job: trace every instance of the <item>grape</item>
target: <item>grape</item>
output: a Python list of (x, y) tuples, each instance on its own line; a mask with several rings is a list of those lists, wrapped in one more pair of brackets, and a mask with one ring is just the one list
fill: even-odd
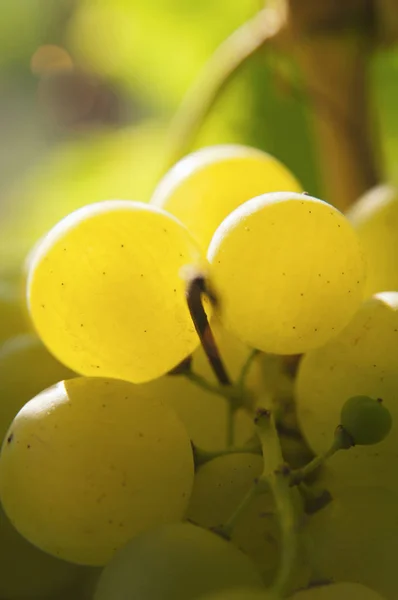
[[(212, 394), (181, 376), (165, 376), (144, 384), (146, 392), (154, 396), (158, 396), (172, 406), (186, 427), (193, 442), (203, 449), (210, 450), (218, 450), (225, 447), (227, 426), (227, 400), (218, 395)], [(221, 355), (226, 365), (231, 378), (236, 381), (250, 351), (247, 347), (221, 327), (217, 320), (213, 320), (212, 327)], [(254, 361), (249, 371), (246, 383), (247, 390), (254, 403), (256, 398), (266, 395), (267, 388), (264, 381), (262, 356), (258, 356)], [(244, 410), (238, 410), (235, 415), (235, 445), (244, 444), (254, 433), (253, 417)], [(201, 345), (194, 353), (192, 367), (195, 372), (215, 384), (217, 383)]]
[(345, 583), (335, 583), (316, 586), (298, 592), (291, 597), (291, 600), (384, 600), (382, 596), (373, 590), (360, 584), (344, 582)]
[(142, 203), (116, 200), (94, 204), (75, 211), (52, 229), (34, 253), (28, 279), (28, 299), (30, 312), (37, 331), (44, 342), (59, 359), (71, 368), (84, 375), (113, 377), (138, 383), (158, 377), (172, 369), (196, 348), (199, 342), (185, 301), (185, 283), (180, 272), (185, 265), (200, 265), (200, 255), (187, 230), (175, 219), (160, 209)]
[(30, 598), (44, 598), (52, 594), (57, 594), (81, 578), (83, 568), (60, 560), (38, 549), (25, 540), (15, 529), (11, 524), (0, 506), (0, 597), (4, 600), (22, 600)]
[[(226, 524), (263, 469), (263, 461), (261, 456), (257, 455), (237, 453), (216, 458), (200, 467), (196, 474), (191, 498), (186, 517), (201, 526), (210, 528)], [(233, 529), (231, 541), (253, 560), (262, 576), (265, 583), (270, 584), (275, 576), (280, 554), (280, 542), (279, 525), (271, 493), (267, 492), (255, 496), (242, 514)], [(294, 575), (295, 581), (300, 585), (306, 585), (309, 577), (307, 565), (301, 560)]]
[(28, 333), (19, 335), (8, 340), (0, 349), (0, 441), (1, 443), (13, 419), (24, 404), (44, 389), (64, 379), (75, 377), (75, 374), (60, 363), (50, 354), (40, 340), (33, 334)]
[(397, 268), (398, 248), (398, 190), (389, 185), (380, 185), (370, 190), (352, 206), (347, 215), (357, 232), (366, 256), (367, 274), (365, 289), (366, 297), (378, 292), (392, 290), (398, 290), (398, 272)]
[(381, 487), (351, 486), (338, 481), (337, 486), (331, 488), (333, 499), (331, 503), (309, 519), (307, 525), (311, 543), (309, 547), (310, 558), (320, 577), (324, 577), (339, 581), (351, 581), (370, 587), (385, 596), (387, 600), (395, 600), (398, 596), (398, 584), (396, 574), (396, 558), (398, 551), (398, 514), (397, 509), (398, 495)]
[(361, 302), (364, 274), (363, 256), (355, 233), (349, 223), (341, 213), (321, 200), (296, 193), (283, 192), (264, 195), (246, 202), (227, 217), (215, 233), (208, 251), (208, 258), (211, 265), (211, 284), (219, 301), (220, 319), (225, 327), (249, 345), (264, 351), (279, 354), (296, 354), (321, 345), (340, 331), (351, 319)]
[(366, 396), (355, 396), (346, 401), (342, 408), (340, 418), (340, 423), (356, 445), (368, 445), (375, 444), (383, 440), (388, 434), (392, 426), (392, 420), (390, 412), (386, 409), (381, 400), (375, 400)]
[(302, 187), (285, 166), (272, 156), (254, 148), (238, 145), (218, 145), (201, 149), (183, 158), (166, 174), (156, 189), (151, 202), (167, 210), (181, 220), (188, 228), (198, 241), (205, 253), (212, 237), (220, 223), (236, 208), (244, 202), (263, 193), (284, 190), (302, 192)]
[(151, 526), (180, 519), (186, 509), (193, 482), (193, 461), (190, 441), (185, 429), (172, 410), (160, 400), (151, 399), (140, 393), (140, 386), (118, 380), (82, 377), (62, 382), (40, 394), (24, 406), (13, 421), (3, 445), (0, 457), (0, 496), (5, 512), (21, 534), (40, 548), (56, 556), (72, 562), (91, 565), (104, 565), (117, 549), (133, 536)]
[(297, 411), (300, 424), (309, 443), (315, 453), (325, 451), (332, 442), (334, 428), (339, 424), (341, 409), (349, 397), (364, 395), (383, 400), (383, 404), (392, 415), (392, 431), (378, 446), (359, 446), (337, 454), (332, 459), (334, 469), (348, 481), (360, 481), (375, 485), (380, 485), (398, 490), (396, 471), (396, 458), (398, 451), (398, 440), (395, 429), (398, 422), (398, 405), (397, 401), (398, 375), (396, 358), (398, 354), (398, 292), (379, 293), (365, 301), (351, 322), (336, 338), (320, 348), (307, 353), (301, 361), (296, 382)]
[[(261, 456), (248, 454), (233, 454), (219, 457), (203, 465), (195, 475), (193, 490), (187, 513), (187, 517), (200, 526), (209, 528), (224, 525), (232, 515), (263, 469), (263, 461)], [(242, 549), (256, 564), (263, 576), (265, 582), (270, 583), (274, 575), (278, 563), (279, 547), (279, 531), (271, 493), (264, 493), (254, 498), (240, 518), (233, 530), (232, 537), (232, 542)]]
[(277, 598), (269, 592), (265, 590), (261, 590), (250, 588), (236, 588), (238, 589), (227, 590), (223, 590), (223, 591), (205, 595), (200, 597), (200, 600), (277, 600)]
[(29, 321), (24, 311), (17, 287), (7, 281), (0, 281), (0, 344), (10, 337), (29, 330)]
[(137, 597), (147, 600), (190, 600), (206, 593), (236, 586), (245, 586), (262, 587), (261, 578), (248, 558), (231, 544), (213, 533), (189, 523), (173, 523), (145, 532), (132, 540), (116, 554), (112, 560), (105, 568), (99, 581), (94, 600), (126, 600)]

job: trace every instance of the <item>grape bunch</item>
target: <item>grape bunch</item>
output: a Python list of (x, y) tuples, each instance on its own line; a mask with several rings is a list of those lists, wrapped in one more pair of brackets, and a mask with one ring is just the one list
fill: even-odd
[(391, 242), (385, 228), (374, 234), (375, 245), (386, 244), (386, 253), (380, 248), (380, 278), (369, 283), (366, 266), (374, 260), (372, 230), (384, 221), (370, 213), (346, 216), (329, 204), (304, 192), (299, 182), (278, 159), (253, 148), (235, 145), (204, 148), (182, 159), (161, 179), (150, 202), (107, 200), (83, 206), (60, 221), (34, 246), (25, 264), (23, 295), (18, 282), (6, 281), (0, 285), (0, 525), (0, 599), (5, 600), (303, 600), (395, 600), (398, 596), (394, 567), (398, 541), (397, 476), (398, 439), (394, 430), (398, 414), (398, 295), (391, 260), (383, 262)]

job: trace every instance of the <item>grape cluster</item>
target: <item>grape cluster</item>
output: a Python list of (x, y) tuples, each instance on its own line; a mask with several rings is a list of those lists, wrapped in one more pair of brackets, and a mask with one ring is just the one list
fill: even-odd
[[(377, 202), (371, 211), (345, 216), (328, 203), (308, 195), (288, 169), (275, 158), (256, 149), (235, 145), (206, 148), (181, 159), (160, 182), (150, 202), (108, 200), (83, 206), (59, 222), (35, 245), (25, 265), (23, 300), (17, 284), (9, 281), (0, 284), (0, 551), (0, 599), (5, 600), (247, 600), (397, 600), (394, 558), (398, 539), (397, 438), (395, 432), (398, 380), (398, 293), (388, 253), (380, 250), (380, 279), (366, 280), (366, 265), (376, 259), (371, 245), (390, 244), (384, 218), (374, 218)], [(295, 467), (296, 444), (306, 450), (308, 459)]]

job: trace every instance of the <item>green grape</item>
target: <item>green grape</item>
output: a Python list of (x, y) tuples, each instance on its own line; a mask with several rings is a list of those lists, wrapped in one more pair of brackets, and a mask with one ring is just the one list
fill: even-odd
[[(263, 467), (262, 456), (238, 453), (219, 457), (203, 465), (196, 473), (192, 494), (186, 516), (200, 526), (209, 528), (225, 525), (262, 471)], [(253, 560), (265, 583), (269, 585), (275, 576), (279, 561), (280, 551), (280, 538), (279, 525), (271, 492), (267, 492), (255, 496), (237, 521), (232, 532), (231, 541)], [(309, 576), (308, 566), (301, 560), (294, 575), (294, 580), (298, 586), (307, 585)]]
[(265, 590), (261, 590), (250, 588), (236, 588), (238, 589), (224, 590), (219, 592), (208, 594), (201, 596), (199, 600), (279, 600), (270, 592)]
[(398, 373), (396, 358), (398, 354), (398, 292), (379, 293), (365, 301), (348, 326), (334, 339), (320, 348), (307, 353), (300, 363), (296, 383), (297, 413), (302, 430), (313, 451), (317, 454), (328, 449), (332, 442), (334, 428), (339, 424), (343, 405), (351, 397), (364, 395), (381, 400), (392, 416), (392, 431), (378, 446), (356, 446), (346, 451), (337, 453), (333, 458), (333, 466), (346, 480), (384, 486), (398, 490), (398, 481), (396, 475), (396, 458), (398, 451), (398, 439), (395, 428), (398, 421), (398, 405), (397, 401)]
[(262, 587), (261, 577), (249, 559), (230, 543), (213, 533), (189, 523), (173, 523), (150, 530), (136, 537), (120, 550), (105, 568), (100, 578), (94, 600), (106, 600), (140, 598), (147, 600), (190, 600), (207, 593), (227, 588), (242, 586)]
[[(263, 461), (261, 455), (241, 454), (233, 454), (219, 457), (203, 465), (195, 475), (193, 490), (186, 517), (203, 527), (209, 528), (224, 525), (232, 515), (263, 469)], [(274, 504), (270, 493), (264, 493), (254, 498), (240, 518), (233, 530), (231, 540), (255, 562), (266, 583), (270, 583), (275, 574), (279, 557), (279, 533)]]
[(254, 148), (240, 145), (217, 145), (201, 149), (183, 158), (166, 174), (156, 189), (151, 202), (167, 210), (181, 220), (195, 237), (205, 253), (216, 229), (229, 214), (244, 202), (263, 193), (285, 190), (301, 193), (302, 187), (285, 166), (272, 156)]
[[(208, 450), (219, 450), (226, 445), (228, 403), (226, 399), (216, 394), (211, 393), (188, 380), (184, 375), (165, 376), (144, 384), (145, 389), (149, 394), (160, 397), (173, 407), (186, 427), (193, 442), (201, 448)], [(223, 329), (217, 321), (213, 320), (212, 329), (222, 357), (233, 381), (237, 380), (242, 368), (250, 353), (250, 349)], [(258, 356), (253, 362), (246, 380), (246, 387), (250, 403), (254, 404), (258, 398), (265, 396), (267, 388), (264, 379), (262, 356)], [(244, 444), (254, 433), (253, 416), (244, 410), (237, 410), (234, 417), (235, 431), (234, 441), (236, 445)], [(192, 369), (198, 374), (214, 384), (218, 383), (201, 346), (193, 354)]]
[(316, 586), (298, 592), (291, 597), (291, 600), (385, 600), (382, 596), (373, 590), (358, 583), (353, 583), (345, 582), (343, 583), (335, 583)]
[(188, 503), (193, 481), (193, 460), (190, 440), (184, 427), (171, 408), (161, 401), (144, 395), (138, 386), (120, 380), (82, 377), (62, 382), (43, 392), (24, 406), (11, 424), (0, 455), (0, 496), (5, 512), (19, 532), (40, 548), (60, 558), (87, 565), (102, 565), (109, 561), (114, 552), (136, 534), (152, 526), (181, 519)]
[(160, 209), (139, 202), (114, 200), (89, 205), (69, 215), (51, 230), (33, 256), (28, 281), (29, 310), (38, 333), (48, 347), (63, 362), (82, 375), (114, 377), (137, 383), (153, 379), (171, 370), (196, 348), (199, 342), (185, 299), (185, 282), (180, 271), (187, 265), (200, 265), (200, 255), (188, 232), (176, 219)]
[(16, 336), (4, 343), (0, 350), (0, 441), (1, 443), (12, 421), (23, 405), (44, 389), (62, 380), (75, 377), (74, 373), (55, 359), (48, 351), (40, 340), (33, 334), (28, 333)]
[(387, 408), (383, 405), (381, 399), (375, 400), (366, 396), (355, 396), (347, 400), (342, 408), (340, 418), (340, 423), (351, 437), (355, 445), (370, 445), (375, 444), (385, 439), (392, 427), (392, 419), (391, 414)]
[(365, 253), (367, 268), (367, 274), (365, 286), (366, 297), (378, 292), (398, 289), (398, 271), (397, 267), (398, 247), (398, 190), (389, 185), (381, 185), (372, 189), (356, 202), (347, 214), (347, 217), (351, 222), (356, 230)]
[(228, 216), (216, 231), (208, 251), (208, 259), (211, 264), (210, 281), (219, 302), (219, 316), (224, 326), (249, 345), (265, 352), (280, 354), (296, 354), (321, 345), (338, 333), (351, 319), (361, 302), (364, 274), (363, 256), (355, 233), (349, 223), (339, 211), (321, 200), (297, 193), (281, 192), (261, 196), (248, 201)]
[(7, 281), (0, 281), (0, 344), (9, 338), (20, 333), (26, 332), (29, 330), (30, 326), (28, 318), (24, 311), (22, 299), (19, 294), (17, 286)]
[(332, 493), (333, 499), (331, 503), (308, 519), (307, 528), (308, 554), (318, 577), (331, 579), (335, 581), (350, 581), (370, 587), (384, 596), (388, 600), (395, 600), (398, 596), (398, 583), (396, 575), (396, 558), (398, 551), (398, 514), (397, 509), (398, 495), (382, 487), (352, 486), (338, 480), (327, 487)]
[(84, 568), (58, 559), (40, 550), (32, 545), (19, 534), (11, 524), (0, 506), (0, 597), (4, 600), (26, 600), (30, 598), (41, 599), (53, 594), (59, 595), (62, 590), (67, 590), (73, 584), (79, 581), (83, 574)]

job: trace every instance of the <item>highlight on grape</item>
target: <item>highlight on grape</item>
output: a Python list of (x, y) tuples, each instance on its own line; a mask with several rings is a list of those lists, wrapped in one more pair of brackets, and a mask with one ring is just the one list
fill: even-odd
[[(3, 442), (0, 457), (0, 595), (3, 600), (352, 600), (397, 600), (398, 594), (395, 560), (398, 550), (397, 419), (398, 291), (378, 289), (368, 293), (365, 233), (370, 248), (373, 215), (379, 228), (378, 210), (366, 213), (366, 225), (303, 191), (297, 179), (277, 158), (247, 146), (222, 145), (204, 148), (183, 158), (162, 178), (149, 203), (114, 199), (99, 201), (72, 211), (39, 240), (25, 265), (24, 295), (17, 294), (9, 282), (0, 287), (0, 321), (6, 323), (0, 353), (0, 428)], [(378, 245), (387, 237), (375, 232)]]

